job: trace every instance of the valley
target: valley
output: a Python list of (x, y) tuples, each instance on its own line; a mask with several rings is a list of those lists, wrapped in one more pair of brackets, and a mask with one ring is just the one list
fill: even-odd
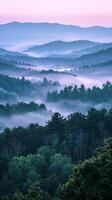
[[(86, 28), (78, 26), (53, 23), (24, 23), (14, 22), (0, 25), (0, 200), (71, 200), (73, 199), (80, 200), (105, 200), (103, 191), (100, 195), (101, 198), (97, 198), (97, 185), (104, 189), (105, 184), (106, 196), (111, 189), (112, 180), (110, 175), (112, 166), (110, 157), (112, 153), (112, 93), (112, 28), (102, 27), (98, 26)], [(91, 192), (95, 187), (95, 192)], [(96, 151), (97, 147), (101, 149)], [(83, 193), (80, 189), (83, 188)]]

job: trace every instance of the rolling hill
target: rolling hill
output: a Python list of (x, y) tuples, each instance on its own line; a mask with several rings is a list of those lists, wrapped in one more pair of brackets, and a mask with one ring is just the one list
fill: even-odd
[(65, 55), (69, 53), (72, 53), (74, 51), (81, 51), (86, 49), (89, 48), (96, 47), (94, 46), (99, 45), (99, 43), (90, 41), (82, 40), (78, 40), (80, 41), (73, 41), (69, 42), (61, 41), (55, 41), (41, 45), (37, 45), (30, 48), (25, 51), (25, 52), (29, 53), (28, 52), (34, 53), (38, 55), (45, 56), (54, 55), (52, 54), (57, 55)]
[(11, 22), (13, 23), (1, 24), (0, 27), (0, 41), (1, 47), (9, 46), (13, 46), (17, 44), (21, 46), (23, 49), (23, 46), (31, 46), (32, 44), (43, 43), (58, 40), (63, 40), (67, 41), (76, 40), (90, 40), (99, 42), (108, 42), (112, 41), (112, 28), (100, 27), (101, 26), (95, 27), (91, 27), (87, 28), (78, 26), (68, 25), (59, 24), (53, 23), (27, 23)]
[(85, 65), (89, 65), (89, 66), (98, 64), (110, 61), (112, 60), (112, 47), (106, 49), (104, 49), (95, 53), (88, 54), (84, 55), (77, 59), (76, 58), (74, 63), (77, 65), (83, 66)]

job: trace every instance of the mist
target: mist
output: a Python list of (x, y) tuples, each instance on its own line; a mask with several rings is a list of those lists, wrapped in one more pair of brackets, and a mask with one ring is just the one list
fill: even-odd
[(92, 108), (97, 108), (95, 109), (100, 110), (104, 108), (108, 110), (112, 107), (112, 101), (108, 102), (98, 103), (94, 104), (96, 103), (92, 103), (88, 101), (89, 102), (83, 102), (80, 100), (75, 101), (73, 100), (69, 101), (71, 100), (63, 100), (63, 101), (52, 103), (47, 102), (47, 108), (52, 110), (53, 113), (58, 112), (62, 114), (62, 115), (66, 117), (67, 116), (70, 114), (77, 112), (85, 114), (87, 114), (88, 111)]
[(31, 112), (24, 114), (14, 115), (7, 117), (0, 117), (0, 131), (2, 131), (6, 128), (8, 127), (9, 128), (17, 127), (21, 126), (22, 127), (26, 127), (30, 125), (31, 124), (35, 124), (44, 125), (48, 122), (47, 121), (51, 119), (52, 112), (50, 111), (44, 111), (40, 112)]
[[(112, 82), (112, 61), (111, 57), (112, 53), (111, 32), (112, 30), (101, 27), (92, 28), (83, 28), (79, 27), (45, 23), (35, 24), (30, 24), (12, 23), (2, 26), (1, 30), (2, 36), (0, 34), (1, 47), (5, 47), (5, 50), (1, 49), (0, 58), (0, 74), (2, 74), (6, 77), (1, 77), (1, 82), (0, 91), (3, 97), (0, 101), (1, 104), (16, 104), (19, 102), (24, 102), (28, 103), (32, 101), (39, 104), (44, 103), (47, 109), (47, 112), (32, 113), (30, 112), (26, 114), (12, 115), (8, 117), (1, 117), (0, 122), (1, 130), (7, 127), (11, 128), (19, 126), (25, 127), (32, 123), (37, 123), (44, 125), (51, 117), (54, 112), (58, 112), (65, 116), (75, 112), (87, 113), (88, 110), (92, 107), (99, 109), (106, 108), (111, 108), (111, 102), (93, 103), (88, 101), (83, 103), (80, 99), (76, 101), (66, 100), (62, 100), (58, 102), (48, 102), (47, 98), (48, 92), (58, 91), (59, 92), (66, 86), (78, 86), (83, 85), (87, 88), (91, 88), (94, 86), (102, 87), (102, 85), (108, 81)], [(21, 79), (21, 81), (11, 80), (12, 77)], [(8, 36), (3, 34), (7, 29)], [(7, 83), (7, 74), (9, 78)], [(103, 43), (108, 41), (111, 43)], [(14, 37), (9, 37), (13, 34)], [(10, 51), (5, 52), (6, 49)], [(5, 78), (4, 84), (2, 83)], [(18, 33), (16, 30), (18, 27)], [(105, 31), (105, 37), (103, 36)], [(45, 81), (43, 85), (43, 80)]]

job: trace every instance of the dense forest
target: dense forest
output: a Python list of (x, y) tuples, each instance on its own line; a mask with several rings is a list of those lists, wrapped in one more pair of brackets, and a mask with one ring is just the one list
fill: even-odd
[(0, 73), (0, 101), (4, 101), (7, 102), (11, 100), (14, 102), (16, 102), (17, 98), (17, 96), (23, 96), (21, 97), (28, 96), (38, 96), (39, 93), (40, 95), (41, 89), (44, 89), (48, 87), (58, 87), (60, 84), (56, 81), (54, 81), (54, 82), (45, 78), (44, 77), (43, 81), (38, 81), (35, 83), (30, 82), (30, 81), (25, 79), (24, 77), (20, 78), (15, 78), (7, 76), (1, 75)]
[(0, 75), (0, 88), (2, 88), (7, 91), (9, 92), (13, 92), (12, 91), (20, 95), (20, 94), (24, 94), (24, 92), (29, 93), (29, 89), (30, 91), (32, 90), (34, 91), (40, 87), (38, 86), (43, 87), (52, 86), (56, 86), (60, 83), (56, 82), (52, 82), (51, 80), (46, 80), (48, 79), (44, 78), (43, 81), (39, 81), (36, 83), (31, 83), (31, 82), (27, 80), (23, 77), (21, 79), (19, 78), (13, 78), (8, 76)]
[(17, 104), (11, 104), (13, 105), (8, 104), (4, 105), (0, 104), (0, 116), (7, 116), (15, 114), (23, 114), (29, 112), (35, 112), (42, 111), (46, 111), (46, 106), (43, 104), (41, 104), (39, 105), (33, 102), (27, 103), (21, 102)]
[(107, 102), (111, 102), (112, 98), (112, 86), (111, 82), (108, 82), (104, 84), (103, 85), (101, 88), (97, 86), (91, 87), (93, 88), (88, 88), (86, 89), (84, 85), (81, 85), (79, 88), (76, 84), (73, 88), (73, 86), (66, 87), (63, 89), (58, 93), (57, 91), (49, 92), (48, 91), (47, 100), (49, 101), (53, 101), (70, 100), (80, 100), (84, 102), (91, 101), (89, 102), (98, 103)]
[(112, 138), (106, 140), (103, 147), (98, 150), (97, 151), (95, 156), (90, 159), (78, 164), (74, 169), (74, 173), (72, 177), (69, 180), (60, 190), (59, 194), (60, 198), (58, 199), (63, 200), (74, 200), (72, 199), (79, 200), (100, 200), (100, 199), (104, 200), (108, 200), (112, 199)]
[[(32, 124), (26, 128), (20, 127), (11, 129), (7, 128), (0, 136), (0, 198), (3, 200), (9, 199), (14, 200), (42, 200), (59, 199), (64, 200), (68, 199), (96, 200), (105, 199), (104, 197), (110, 198), (111, 181), (111, 168), (112, 146), (112, 142), (110, 139), (95, 156), (96, 149), (101, 146), (106, 138), (112, 137), (112, 109), (108, 111), (104, 109), (100, 111), (93, 108), (87, 114), (75, 113), (70, 115), (66, 118), (57, 113), (53, 115), (51, 120), (47, 122), (46, 126), (41, 126), (37, 124)], [(88, 159), (92, 156), (94, 156), (93, 158), (87, 161), (83, 160)], [(69, 178), (74, 172), (72, 178), (68, 181)], [(108, 187), (110, 182), (110, 188)], [(97, 193), (97, 189), (99, 189)]]
[(9, 77), (9, 76), (0, 75), (0, 88), (1, 88), (7, 91), (7, 92), (11, 92), (15, 93), (19, 95), (26, 93), (27, 94), (30, 92), (28, 91), (34, 90), (34, 86), (35, 87), (30, 81), (26, 80), (25, 80), (24, 76), (22, 79)]

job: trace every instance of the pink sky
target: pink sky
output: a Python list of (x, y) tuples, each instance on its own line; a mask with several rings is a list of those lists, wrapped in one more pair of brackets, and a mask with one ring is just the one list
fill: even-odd
[(12, 21), (18, 21), (25, 22), (23, 21), (42, 22), (56, 22), (68, 24), (73, 24), (85, 26), (98, 25), (108, 26), (112, 26), (112, 0), (0, 0), (0, 23), (4, 23)]

